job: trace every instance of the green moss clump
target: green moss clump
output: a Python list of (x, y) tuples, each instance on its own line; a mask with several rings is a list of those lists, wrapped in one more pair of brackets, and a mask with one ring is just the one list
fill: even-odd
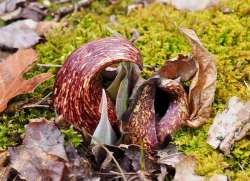
[[(197, 160), (197, 165), (196, 170), (198, 174), (208, 176), (218, 173), (223, 173), (229, 176), (233, 180), (250, 180), (250, 168), (249, 164), (250, 145), (249, 140), (245, 138), (235, 144), (232, 149), (232, 153), (230, 157), (226, 157), (218, 151), (211, 148), (206, 142), (208, 129), (217, 111), (223, 110), (225, 104), (231, 96), (238, 96), (244, 99), (250, 98), (250, 92), (245, 86), (244, 81), (250, 84), (250, 24), (250, 20), (248, 8), (249, 0), (230, 0), (225, 4), (221, 4), (216, 7), (205, 10), (201, 12), (193, 12), (179, 11), (170, 6), (158, 4), (153, 4), (146, 8), (133, 11), (130, 15), (126, 16), (125, 8), (129, 2), (121, 0), (120, 4), (106, 6), (106, 1), (96, 1), (88, 8), (65, 19), (69, 25), (65, 28), (59, 28), (50, 32), (47, 36), (47, 42), (36, 47), (40, 58), (38, 63), (43, 63), (62, 64), (66, 57), (76, 48), (89, 41), (103, 37), (111, 36), (114, 31), (118, 32), (127, 38), (131, 38), (133, 30), (137, 30), (141, 35), (135, 44), (140, 50), (143, 57), (145, 66), (144, 75), (148, 76), (152, 73), (148, 67), (153, 66), (159, 68), (163, 63), (167, 59), (175, 57), (179, 53), (189, 53), (191, 49), (185, 39), (178, 31), (175, 25), (194, 29), (206, 48), (215, 56), (218, 73), (218, 77), (216, 94), (213, 106), (213, 112), (208, 123), (202, 127), (197, 129), (188, 128), (184, 127), (174, 134), (174, 138), (173, 142), (178, 145), (179, 149), (189, 155), (194, 155)], [(10, 114), (4, 113), (0, 118), (1, 123), (0, 130), (0, 147), (6, 147), (18, 143), (16, 139), (23, 131), (23, 127), (29, 118), (34, 117), (49, 117), (53, 116), (52, 110), (38, 110), (33, 109), (20, 111)], [(53, 89), (53, 79), (38, 87), (35, 94), (17, 97), (14, 101), (32, 98), (40, 98), (44, 96)], [(36, 67), (26, 75), (29, 77), (42, 72), (49, 71), (56, 74), (58, 68), (46, 68)], [(220, 10), (221, 7), (227, 7), (235, 11), (230, 14), (223, 14)], [(118, 22), (117, 24), (111, 24), (108, 17), (115, 14)], [(75, 139), (75, 133), (64, 131), (65, 135), (70, 139)], [(77, 135), (76, 137), (76, 144), (80, 143)]]

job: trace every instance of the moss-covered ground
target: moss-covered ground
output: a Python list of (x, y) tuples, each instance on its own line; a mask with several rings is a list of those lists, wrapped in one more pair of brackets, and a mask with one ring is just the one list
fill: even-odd
[[(127, 17), (125, 9), (128, 3), (127, 1), (122, 1), (115, 5), (107, 5), (105, 1), (96, 1), (91, 6), (84, 10), (68, 17), (63, 20), (68, 23), (67, 27), (57, 29), (52, 31), (46, 36), (47, 42), (38, 45), (36, 48), (39, 54), (39, 63), (44, 64), (62, 64), (66, 56), (76, 48), (89, 41), (102, 37), (112, 36), (112, 31), (117, 31), (125, 37), (131, 38), (133, 30), (137, 30), (140, 34), (139, 38), (135, 44), (141, 51), (145, 63), (144, 76), (150, 75), (150, 66), (160, 67), (165, 60), (174, 57), (179, 53), (189, 53), (191, 49), (183, 37), (178, 31), (175, 25), (194, 29), (205, 46), (215, 57), (218, 73), (217, 89), (211, 118), (207, 124), (198, 129), (184, 128), (178, 131), (174, 136), (173, 142), (177, 144), (179, 149), (189, 155), (194, 155), (197, 160), (196, 170), (198, 174), (208, 176), (218, 173), (223, 173), (229, 176), (233, 180), (250, 180), (250, 146), (249, 135), (234, 145), (230, 156), (226, 157), (218, 151), (211, 148), (206, 144), (207, 133), (210, 124), (217, 111), (223, 110), (225, 104), (230, 97), (235, 95), (245, 99), (250, 98), (250, 92), (247, 88), (244, 82), (250, 83), (250, 10), (249, 8), (250, 0), (229, 0), (228, 2), (200, 12), (189, 12), (176, 10), (172, 7), (159, 4), (153, 4), (147, 7), (132, 11)], [(53, 110), (43, 109), (25, 109), (15, 110), (16, 103), (26, 101), (31, 99), (39, 99), (43, 97), (53, 90), (53, 78), (37, 88), (34, 94), (18, 96), (10, 102), (10, 107), (13, 105), (12, 109), (0, 115), (0, 148), (5, 148), (20, 143), (21, 137), (24, 130), (24, 126), (30, 118), (44, 117), (51, 118), (54, 114)], [(58, 68), (47, 68), (35, 66), (26, 76), (29, 77), (42, 72), (50, 71), (56, 74)], [(71, 140), (77, 145), (81, 141), (79, 135), (71, 129), (64, 131), (67, 140)], [(225, 15), (220, 9), (224, 7), (229, 8), (234, 12)], [(117, 23), (111, 24), (109, 18), (112, 15), (116, 15)]]

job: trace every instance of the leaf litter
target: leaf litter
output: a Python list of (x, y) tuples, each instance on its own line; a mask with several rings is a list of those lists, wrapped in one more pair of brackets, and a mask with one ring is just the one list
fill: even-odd
[[(101, 117), (93, 136), (101, 140), (101, 144), (110, 144), (105, 146), (114, 156), (124, 171), (133, 172), (130, 177), (134, 176), (139, 179), (151, 178), (153, 176), (168, 175), (169, 167), (176, 167), (175, 179), (181, 178), (185, 175), (198, 180), (205, 178), (194, 175), (194, 165), (193, 160), (185, 161), (180, 161), (183, 155), (172, 148), (168, 147), (164, 150), (157, 151), (159, 157), (158, 161), (147, 152), (148, 150), (141, 142), (141, 138), (140, 131), (145, 132), (145, 127), (137, 132), (139, 136), (135, 142), (137, 145), (129, 145), (111, 146), (114, 142), (111, 138), (115, 138), (115, 133), (110, 124), (107, 112), (107, 100), (109, 95), (115, 103), (116, 113), (119, 119), (124, 119), (124, 115), (128, 116), (131, 108), (126, 112), (127, 108), (131, 106), (131, 102), (138, 102), (140, 95), (135, 96), (141, 91), (143, 86), (148, 86), (146, 82), (139, 76), (138, 72), (129, 63), (121, 66), (115, 79), (111, 85), (116, 85), (107, 89), (108, 95), (102, 89), (102, 100), (99, 106)], [(32, 180), (32, 178), (51, 178), (54, 180), (60, 180), (63, 178), (86, 178), (92, 175), (93, 169), (89, 160), (78, 155), (76, 150), (72, 147), (68, 147), (64, 148), (63, 141), (59, 131), (54, 125), (43, 119), (27, 124), (25, 137), (22, 145), (14, 148), (9, 148), (11, 164), (20, 174), (28, 180)], [(158, 74), (159, 76), (151, 86), (152, 90), (164, 88), (164, 82), (173, 82), (181, 85), (181, 81), (192, 81), (188, 92), (183, 94), (182, 100), (188, 100), (188, 107), (189, 119), (183, 119), (171, 120), (174, 126), (168, 133), (169, 135), (184, 124), (186, 124), (192, 127), (197, 127), (206, 122), (210, 115), (212, 102), (214, 97), (216, 76), (216, 69), (213, 58), (204, 47), (193, 30), (181, 28), (179, 29), (189, 41), (192, 46), (192, 56), (179, 55), (175, 61), (166, 61), (162, 68)], [(27, 47), (31, 47), (39, 41), (39, 36), (43, 35), (49, 28), (55, 26), (49, 23), (42, 28), (42, 30), (37, 30), (39, 23), (28, 20), (24, 20), (28, 25), (25, 33), (31, 33), (27, 42), (18, 41), (13, 43), (0, 42), (2, 45), (13, 48)], [(117, 170), (117, 165), (111, 165), (115, 160), (101, 152), (100, 147), (94, 154), (96, 161), (101, 163), (100, 169), (114, 176), (114, 170)], [(142, 101), (137, 106), (145, 105), (146, 110), (150, 112), (149, 120), (154, 117), (159, 121), (159, 115), (154, 113), (154, 95), (153, 91), (150, 91), (143, 96), (151, 96), (149, 103)], [(21, 93), (30, 92), (30, 89), (24, 87), (22, 91), (18, 91), (9, 96), (5, 96), (2, 106), (2, 111), (6, 108), (7, 102), (13, 97)], [(34, 60), (30, 60), (30, 63), (25, 64), (18, 76), (18, 80), (24, 81), (21, 76), (27, 68)], [(157, 133), (161, 127), (154, 123), (152, 127), (156, 127), (153, 134), (155, 134), (155, 142), (158, 142), (159, 136)], [(42, 74), (38, 76), (46, 75), (43, 80), (40, 80), (32, 85), (32, 90), (39, 84), (51, 76), (50, 74)], [(17, 53), (18, 57), (23, 57), (22, 52), (28, 50), (19, 50)], [(3, 12), (13, 12), (16, 8), (16, 4), (11, 9)], [(179, 86), (174, 86), (170, 91), (176, 92)], [(133, 125), (124, 130), (129, 134)], [(34, 59), (35, 53), (28, 49), (31, 56)], [(145, 115), (139, 114), (138, 120), (142, 120)], [(21, 163), (27, 162), (26, 167), (21, 167)], [(41, 138), (37, 137), (37, 132), (41, 133)], [(34, 171), (28, 174), (25, 169)], [(172, 116), (166, 111), (167, 117)], [(16, 24), (17, 28), (23, 26)], [(26, 13), (29, 17), (33, 14)], [(11, 23), (14, 32), (15, 27)], [(102, 159), (98, 158), (98, 152)], [(88, 173), (82, 173), (84, 169)], [(185, 169), (187, 165), (191, 168)], [(144, 7), (148, 4), (142, 4)], [(186, 166), (180, 166), (182, 163)], [(0, 71), (2, 63), (0, 63)], [(144, 126), (148, 124), (140, 124)], [(106, 139), (107, 134), (109, 139)], [(97, 181), (100, 178), (96, 177)], [(167, 108), (170, 110), (171, 106)], [(1, 28), (0, 31), (5, 29)], [(138, 7), (141, 8), (141, 4)]]

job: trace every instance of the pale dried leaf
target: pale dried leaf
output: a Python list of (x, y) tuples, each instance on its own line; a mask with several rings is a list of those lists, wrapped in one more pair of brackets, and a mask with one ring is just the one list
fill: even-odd
[(60, 23), (59, 23), (52, 21), (37, 22), (30, 19), (25, 19), (27, 20), (20, 20), (10, 24), (4, 27), (0, 28), (0, 32), (1, 36), (0, 41), (0, 46), (2, 47), (15, 48), (29, 48), (33, 46), (39, 42), (40, 38), (39, 36), (43, 36), (45, 34), (51, 29), (58, 27), (59, 27)]
[(194, 170), (195, 168), (195, 159), (192, 157), (184, 157), (178, 164), (177, 162), (176, 169), (176, 173), (174, 177), (173, 181), (205, 181), (205, 179), (203, 177), (199, 176), (196, 175)]
[(36, 22), (32, 20), (20, 20), (1, 28), (0, 29), (1, 38), (0, 39), (0, 46), (3, 46), (11, 48), (27, 48), (31, 47), (37, 43), (38, 43), (39, 39), (40, 39), (38, 35), (34, 32), (34, 30), (37, 26), (37, 22)]
[(192, 46), (192, 58), (195, 62), (197, 69), (196, 73), (192, 80), (189, 90), (189, 105), (190, 117), (190, 121), (187, 121), (187, 124), (192, 127), (197, 127), (206, 122), (210, 115), (211, 109), (212, 104), (214, 99), (216, 84), (215, 86), (216, 80), (217, 72), (215, 63), (213, 58), (210, 54), (204, 47), (197, 36), (193, 30), (189, 29), (180, 28), (180, 30), (189, 41)]
[(226, 181), (227, 179), (228, 178), (224, 175), (215, 175), (207, 179), (206, 178), (206, 177), (196, 175), (195, 172), (195, 161), (194, 157), (189, 156), (185, 156), (178, 164), (177, 162), (176, 169), (176, 173), (174, 177), (173, 181), (206, 181), (204, 180), (213, 181)]
[(18, 18), (22, 11), (22, 8), (20, 7), (15, 10), (11, 12), (1, 15), (0, 18), (5, 21), (8, 21)]
[(219, 147), (219, 149), (223, 151), (226, 155), (230, 153), (230, 149), (233, 143), (238, 140), (245, 136), (248, 130), (250, 130), (250, 101), (246, 102), (241, 101), (240, 99), (236, 97), (231, 97), (233, 98), (230, 98), (227, 106), (225, 110), (221, 113), (217, 113), (212, 125), (211, 126), (208, 133), (208, 137), (207, 141), (209, 145), (210, 145), (215, 149)]
[(117, 138), (115, 133), (110, 123), (108, 116), (108, 109), (107, 98), (105, 90), (103, 88), (102, 93), (102, 97), (100, 105), (99, 110), (101, 114), (101, 117), (96, 129), (95, 129), (92, 140), (91, 141), (92, 144), (100, 144), (98, 143), (105, 144), (113, 144), (116, 140)]
[(176, 145), (170, 144), (165, 148), (160, 150), (157, 150), (157, 156), (159, 157), (158, 159), (158, 163), (163, 164), (169, 165), (173, 167), (175, 167), (177, 163), (181, 161), (184, 157), (184, 154), (180, 152), (177, 151)]
[(14, 11), (17, 7), (18, 4), (22, 2), (25, 2), (25, 0), (4, 0), (0, 2), (0, 15), (2, 15), (6, 13)]
[(32, 49), (22, 49), (24, 50), (20, 50), (16, 53), (10, 56), (5, 60), (1, 62), (0, 63), (0, 112), (4, 111), (6, 109), (8, 101), (12, 98), (18, 95), (28, 93), (32, 93), (37, 86), (43, 82), (53, 76), (52, 75), (51, 73), (46, 73), (40, 74), (28, 80), (23, 79), (23, 74), (29, 67), (32, 63), (36, 61), (37, 57), (37, 56), (36, 52)]
[(216, 5), (219, 1), (220, 0), (187, 0), (189, 1), (185, 0), (155, 0), (158, 2), (163, 3), (167, 3), (172, 5), (176, 8), (180, 10), (187, 10), (194, 11), (203, 10), (209, 7)]

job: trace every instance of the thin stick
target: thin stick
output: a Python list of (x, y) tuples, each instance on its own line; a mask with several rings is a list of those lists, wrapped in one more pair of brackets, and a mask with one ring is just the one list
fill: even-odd
[(115, 163), (118, 169), (119, 170), (122, 177), (124, 181), (128, 181), (126, 178), (124, 173), (118, 162), (113, 155), (112, 152), (109, 151), (103, 144), (99, 142), (100, 141), (91, 135), (92, 134), (86, 133), (87, 134), (93, 139), (97, 142), (95, 143), (99, 143), (97, 144), (102, 147), (113, 160)]
[(37, 66), (44, 67), (60, 67), (58, 68), (62, 67), (62, 65), (54, 64), (37, 64)]
[(250, 91), (250, 88), (247, 82), (244, 80), (244, 83), (249, 91)]
[(37, 103), (26, 105), (25, 105), (21, 108), (48, 108), (51, 106), (47, 105), (42, 105), (41, 103), (48, 99), (48, 97), (53, 93), (51, 92), (49, 93), (39, 101)]
[(47, 105), (42, 105), (33, 104), (29, 105), (23, 106), (23, 108), (48, 108), (51, 106)]

